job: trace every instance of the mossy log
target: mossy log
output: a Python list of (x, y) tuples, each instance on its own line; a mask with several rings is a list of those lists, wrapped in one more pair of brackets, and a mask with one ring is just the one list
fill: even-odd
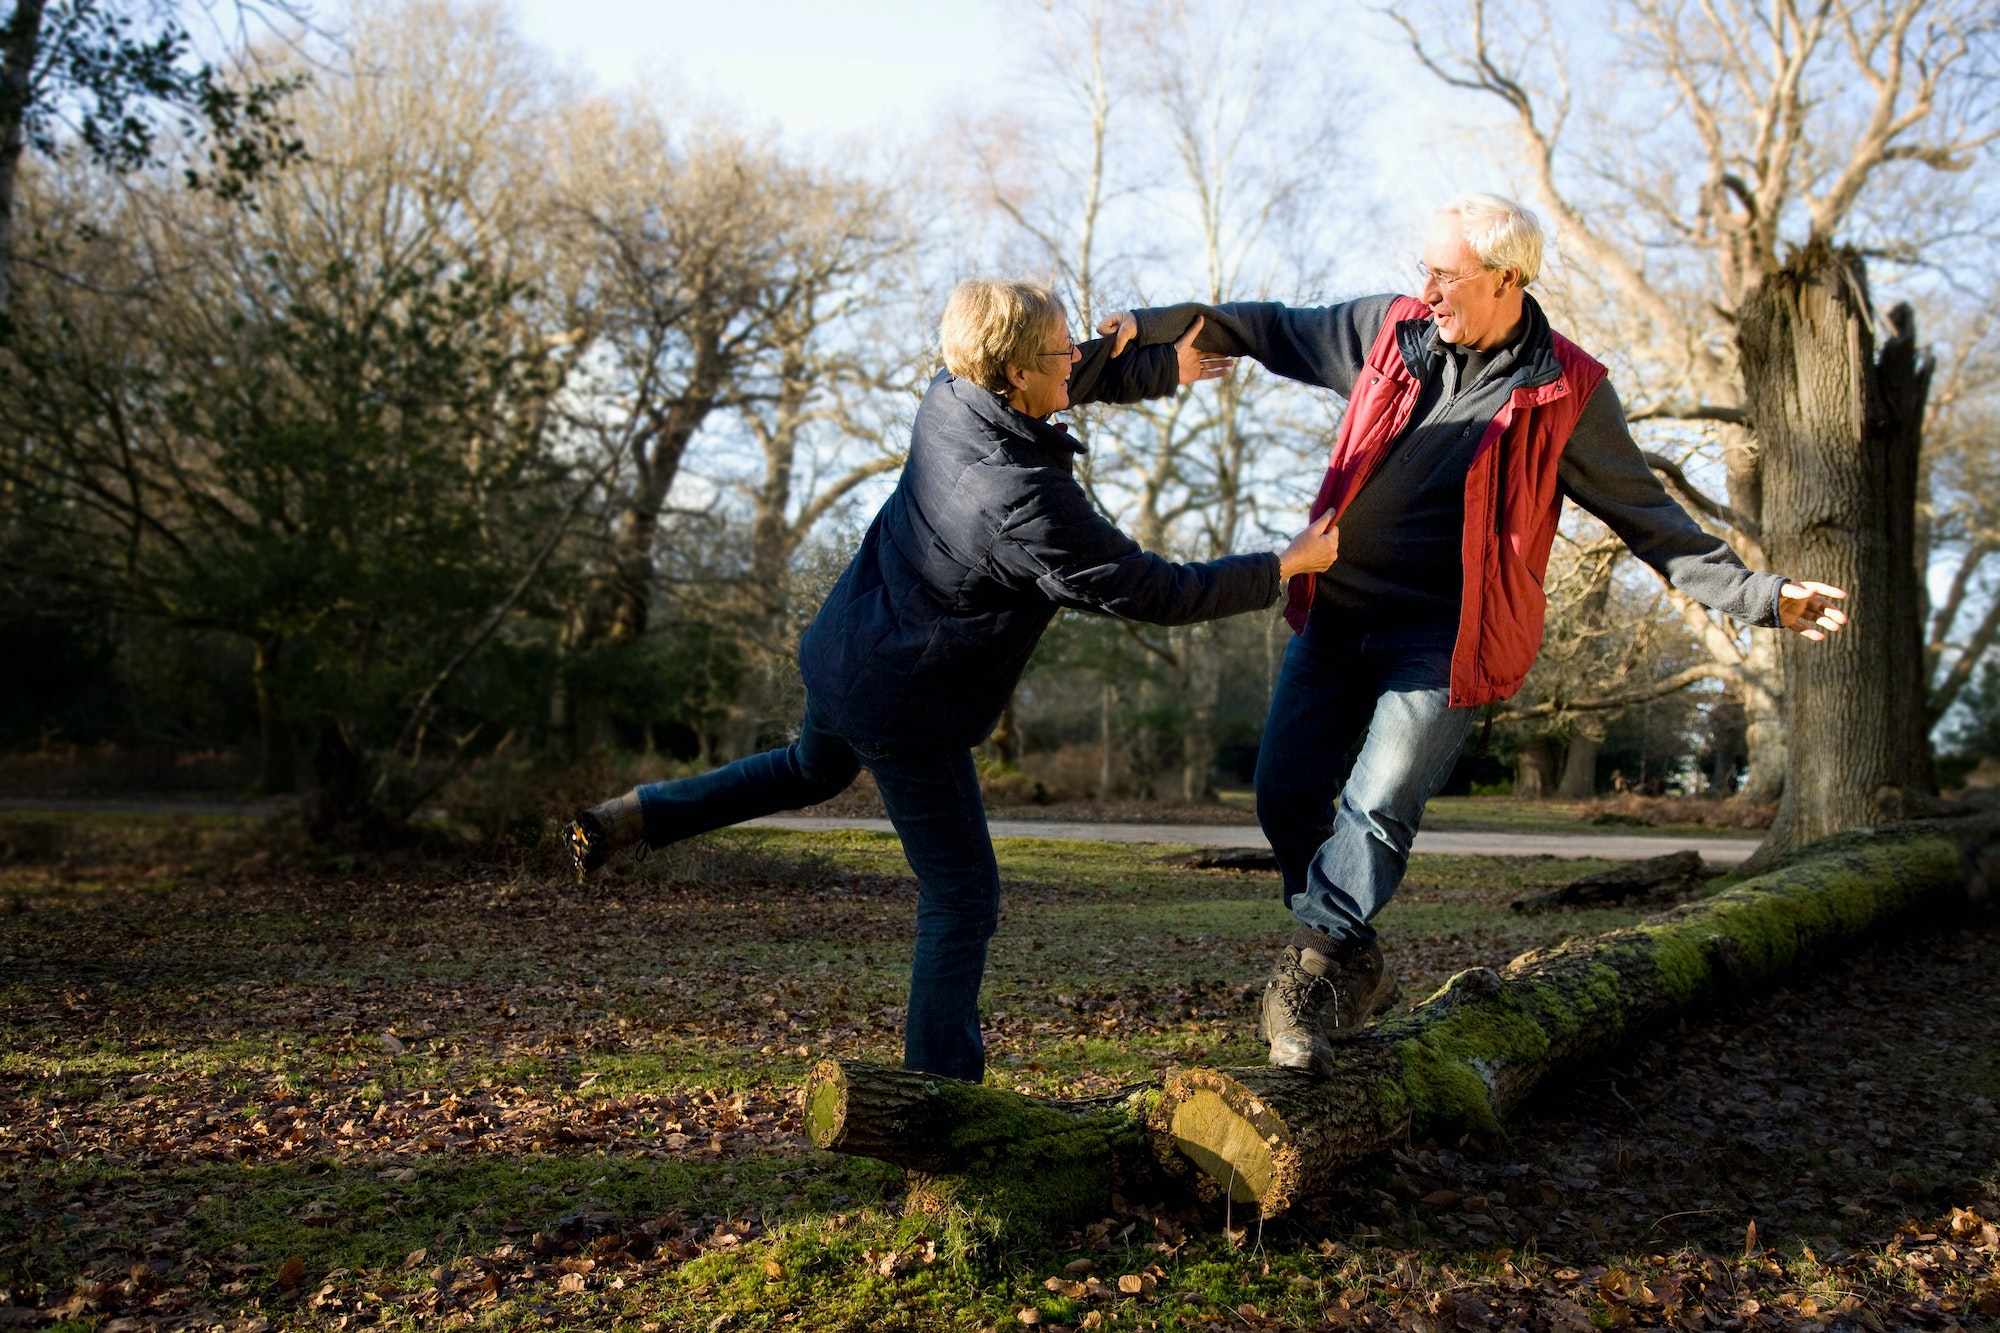
[(1460, 973), (1427, 1001), (1340, 1044), (1338, 1069), (1331, 1078), (1271, 1067), (1181, 1070), (1168, 1078), (1155, 1115), (1159, 1138), (1197, 1165), (1216, 1189), (1271, 1216), (1327, 1187), (1342, 1169), (1407, 1138), (1468, 1129), (1491, 1131), (1544, 1077), (1609, 1053), (1637, 1035), (1870, 938), (1899, 917), (1984, 896), (1994, 863), (1995, 822), (1988, 818), (1932, 822), (1836, 835), (1799, 852), (1766, 874), (1627, 928), (1521, 956), (1500, 971), (1483, 968)]
[(816, 1064), (803, 1091), (806, 1135), (817, 1147), (885, 1160), (904, 1167), (912, 1177), (907, 1207), (932, 1214), (957, 1206), (983, 1217), (995, 1231), (1022, 1232), (1098, 1216), (1115, 1191), (1142, 1189), (1156, 1176), (1161, 1151), (1149, 1142), (1149, 1123), (1158, 1088), (1135, 1089), (1113, 1097), (1076, 1102), (1036, 1098), (1003, 1089), (862, 1062), (825, 1060)]
[(963, 1210), (1001, 1229), (1036, 1228), (1100, 1214), (1115, 1190), (1138, 1193), (1192, 1173), (1202, 1192), (1227, 1193), (1271, 1216), (1328, 1185), (1343, 1168), (1415, 1135), (1494, 1128), (1545, 1077), (1609, 1053), (1633, 1037), (1867, 940), (1901, 917), (1984, 899), (2000, 878), (2000, 816), (1984, 815), (1839, 834), (1796, 853), (1767, 874), (1625, 929), (1522, 956), (1500, 971), (1482, 968), (1460, 973), (1422, 1004), (1342, 1043), (1334, 1078), (1269, 1067), (1177, 1070), (1164, 1085), (1094, 1102), (1061, 1102), (859, 1062), (822, 1061), (807, 1081), (804, 1103), (806, 1131), (814, 1145), (902, 1164), (912, 1175), (911, 1206), (920, 1211)]

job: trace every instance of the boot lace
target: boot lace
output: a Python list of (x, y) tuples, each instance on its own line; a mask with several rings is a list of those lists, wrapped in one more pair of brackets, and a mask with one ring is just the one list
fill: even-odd
[(1287, 1025), (1309, 1030), (1317, 1024), (1319, 1012), (1328, 1000), (1335, 997), (1335, 988), (1328, 979), (1311, 974), (1294, 963), (1278, 969), (1270, 984), (1276, 996), (1282, 1015)]

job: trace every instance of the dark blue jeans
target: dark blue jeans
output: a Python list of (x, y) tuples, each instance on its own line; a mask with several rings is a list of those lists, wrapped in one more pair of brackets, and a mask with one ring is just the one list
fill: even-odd
[(904, 1067), (973, 1082), (983, 1079), (984, 1057), (978, 1002), (989, 941), (997, 925), (1000, 883), (971, 752), (965, 748), (874, 747), (847, 740), (817, 723), (809, 711), (796, 744), (748, 757), (702, 775), (638, 787), (648, 843), (659, 846), (762, 816), (826, 801), (849, 786), (864, 765), (872, 773), (918, 883), (917, 934), (906, 1023)]
[(1335, 616), (1313, 615), (1287, 651), (1261, 742), (1255, 778), (1258, 817), (1283, 873), (1285, 903), (1300, 923), (1340, 938), (1362, 942), (1375, 938), (1370, 922), (1399, 888), (1425, 804), (1446, 782), (1461, 752), (1474, 710), (1448, 707), (1450, 665), (1456, 625), (1383, 630), (1342, 627)]

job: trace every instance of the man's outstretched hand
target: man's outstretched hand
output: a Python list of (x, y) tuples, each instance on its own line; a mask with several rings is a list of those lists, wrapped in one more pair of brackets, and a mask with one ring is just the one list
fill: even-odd
[(1847, 594), (1839, 588), (1816, 582), (1797, 583), (1787, 582), (1780, 589), (1780, 620), (1783, 627), (1793, 630), (1810, 640), (1822, 641), (1831, 633), (1839, 631), (1847, 622), (1847, 614), (1833, 605), (1833, 601), (1845, 599)]
[(1333, 513), (1329, 511), (1314, 521), (1292, 541), (1281, 555), (1281, 578), (1288, 580), (1296, 574), (1324, 572), (1337, 558), (1339, 535)]
[[(1193, 344), (1205, 321), (1198, 315), (1190, 326), (1174, 344), (1178, 366), (1178, 383), (1184, 385), (1221, 378), (1235, 367), (1236, 358), (1205, 353), (1196, 350)], [(1113, 360), (1123, 354), (1136, 336), (1138, 330), (1135, 313), (1127, 311), (1110, 315), (1100, 322), (1096, 330), (1101, 336), (1114, 337)]]
[(1178, 384), (1185, 385), (1221, 378), (1234, 368), (1236, 361), (1233, 357), (1217, 356), (1195, 350), (1193, 343), (1204, 322), (1203, 317), (1197, 316), (1180, 338), (1174, 343), (1178, 366)]

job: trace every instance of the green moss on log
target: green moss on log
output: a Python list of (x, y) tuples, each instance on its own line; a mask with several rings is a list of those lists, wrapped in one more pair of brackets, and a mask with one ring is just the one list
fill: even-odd
[(1629, 928), (1521, 956), (1500, 972), (1482, 968), (1460, 973), (1423, 1004), (1342, 1044), (1335, 1076), (1323, 1080), (1265, 1070), (1182, 1071), (1169, 1080), (1155, 1127), (1216, 1182), (1239, 1196), (1253, 1194), (1268, 1216), (1324, 1186), (1346, 1165), (1415, 1135), (1498, 1129), (1505, 1116), (1548, 1074), (1612, 1051), (1635, 1035), (1866, 939), (1886, 923), (1926, 906), (1965, 901), (1968, 857), (1995, 842), (1994, 825), (1968, 822), (1841, 835), (1794, 856), (1764, 875)]

